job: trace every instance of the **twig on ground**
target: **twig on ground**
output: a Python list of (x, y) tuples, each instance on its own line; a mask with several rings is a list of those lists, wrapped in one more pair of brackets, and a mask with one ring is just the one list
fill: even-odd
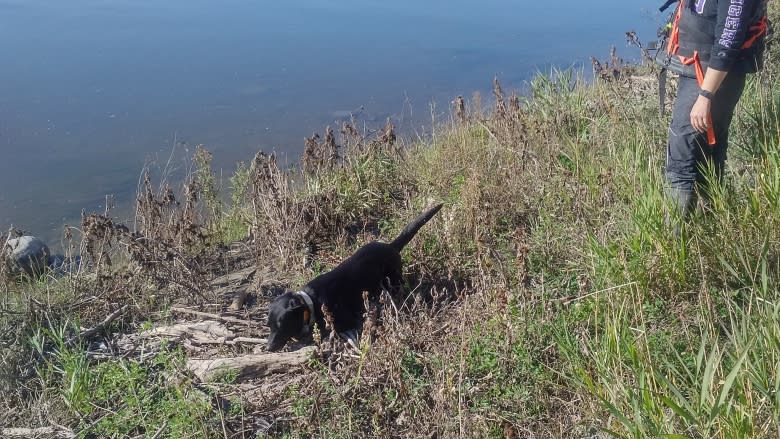
[(191, 340), (192, 343), (200, 345), (235, 345), (240, 343), (255, 344), (266, 344), (268, 339), (245, 337), (237, 337), (233, 339), (211, 340), (201, 339), (195, 338)]
[(151, 438), (152, 439), (157, 439), (167, 427), (168, 422), (166, 419), (163, 423), (163, 424)]
[(16, 437), (23, 438), (49, 437), (64, 438), (75, 438), (76, 434), (70, 430), (65, 429), (63, 428), (57, 429), (53, 427), (41, 427), (39, 428), (4, 428), (0, 429), (0, 437), (5, 437), (12, 438)]
[(236, 337), (235, 339), (231, 340), (233, 343), (238, 343), (259, 344), (265, 344), (267, 343), (267, 339), (263, 338), (241, 337)]
[(88, 329), (73, 337), (67, 340), (65, 344), (70, 345), (81, 339), (88, 338), (94, 335), (102, 330), (111, 323), (118, 317), (126, 311), (129, 305), (124, 305), (105, 318), (102, 322), (92, 328)]
[(552, 299), (555, 301), (560, 301), (564, 305), (568, 305), (574, 302), (579, 301), (592, 296), (605, 292), (618, 289), (629, 286), (635, 285), (637, 282), (633, 281), (620, 285), (611, 287), (597, 291), (586, 294), (585, 295), (571, 298), (564, 298)]

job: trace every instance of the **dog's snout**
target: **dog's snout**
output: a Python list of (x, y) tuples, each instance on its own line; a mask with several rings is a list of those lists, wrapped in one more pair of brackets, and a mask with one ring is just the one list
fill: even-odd
[(272, 334), (268, 339), (267, 344), (267, 350), (271, 352), (277, 351), (283, 348), (286, 343), (286, 340), (280, 340), (276, 334)]

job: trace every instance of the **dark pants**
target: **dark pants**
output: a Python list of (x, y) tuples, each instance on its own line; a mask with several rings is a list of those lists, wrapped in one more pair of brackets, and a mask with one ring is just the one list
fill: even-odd
[(716, 141), (716, 145), (708, 145), (705, 133), (698, 133), (691, 124), (690, 112), (698, 96), (699, 86), (695, 78), (680, 77), (677, 96), (675, 101), (669, 133), (665, 174), (670, 187), (675, 190), (684, 191), (691, 191), (705, 182), (706, 170), (708, 166), (712, 166), (718, 179), (722, 176), (727, 155), (728, 131), (734, 111), (743, 91), (745, 83), (745, 74), (729, 73), (712, 99), (711, 112)]

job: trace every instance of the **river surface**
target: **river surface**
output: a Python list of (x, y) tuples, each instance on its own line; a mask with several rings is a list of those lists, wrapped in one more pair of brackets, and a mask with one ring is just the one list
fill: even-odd
[(15, 225), (51, 241), (59, 239), (64, 223), (77, 224), (81, 211), (104, 211), (108, 194), (121, 212), (130, 212), (142, 168), (181, 170), (194, 146), (203, 143), (214, 155), (214, 165), (227, 178), (237, 161), (249, 161), (258, 150), (277, 151), (295, 161), (303, 148), (303, 137), (352, 114), (372, 128), (381, 127), (388, 116), (407, 135), (426, 135), (434, 122), (449, 120), (449, 102), (456, 96), (482, 92), (487, 101), (493, 76), (498, 76), (506, 90), (519, 89), (536, 73), (573, 66), (588, 73), (590, 55), (605, 59), (614, 44), (624, 58), (637, 58), (636, 48), (626, 48), (623, 32), (636, 29), (645, 40), (652, 39), (660, 18), (654, 2), (615, 0), (565, 0), (540, 2), (525, 0), (393, 0), (0, 0), (0, 229)]

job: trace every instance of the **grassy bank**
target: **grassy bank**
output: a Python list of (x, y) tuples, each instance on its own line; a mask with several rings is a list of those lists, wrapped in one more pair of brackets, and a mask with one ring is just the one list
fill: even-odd
[[(452, 118), (427, 141), (401, 146), (389, 127), (366, 133), (348, 125), (307, 141), (302, 170), (281, 171), (271, 155), (260, 154), (221, 184), (211, 171), (206, 150), (196, 152), (193, 171), (182, 191), (155, 186), (150, 179), (139, 196), (137, 222), (123, 226), (102, 215), (85, 216), (80, 232), (68, 237), (73, 252), (83, 255), (84, 267), (75, 273), (18, 282), (4, 269), (0, 315), (0, 426), (47, 428), (94, 437), (511, 437), (777, 437), (780, 433), (780, 308), (777, 290), (780, 273), (780, 68), (774, 48), (765, 71), (751, 79), (733, 124), (727, 183), (677, 238), (665, 227), (662, 169), (668, 120), (659, 114), (653, 75), (626, 71), (620, 78), (588, 84), (569, 71), (535, 78), (528, 97), (509, 96), (496, 84), (493, 99), (473, 99), (454, 105)], [(358, 354), (324, 343), (302, 372), (243, 383), (233, 375), (202, 383), (185, 370), (186, 358), (202, 354), (178, 342), (124, 352), (124, 336), (175, 321), (174, 307), (186, 305), (216, 313), (229, 304), (211, 279), (248, 266), (258, 268), (245, 318), (259, 322), (254, 334), (262, 337), (263, 306), (279, 288), (293, 288), (336, 264), (367, 240), (393, 238), (416, 213), (441, 200), (446, 206), (404, 250), (407, 299), (382, 303), (382, 318), (370, 324)], [(118, 309), (124, 312), (94, 335), (77, 337)], [(245, 353), (250, 349), (233, 346), (221, 353)]]

